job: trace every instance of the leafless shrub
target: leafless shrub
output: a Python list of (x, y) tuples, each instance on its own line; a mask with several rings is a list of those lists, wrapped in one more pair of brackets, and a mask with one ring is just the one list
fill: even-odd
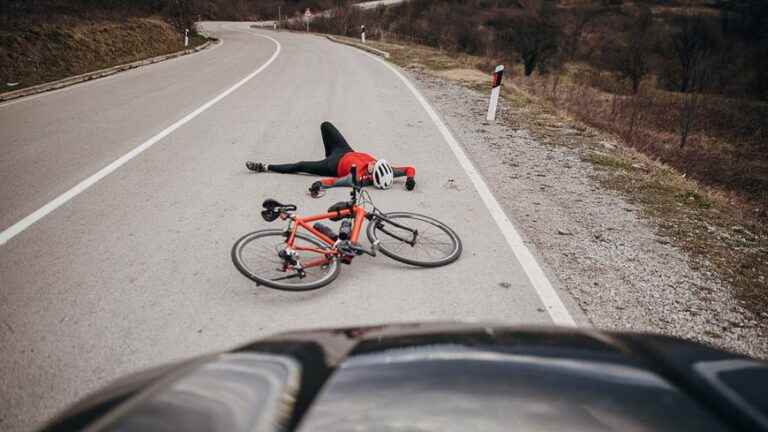
[(690, 90), (698, 91), (702, 89), (702, 83), (697, 81), (698, 75), (704, 69), (709, 68), (720, 40), (720, 36), (714, 24), (705, 17), (691, 13), (675, 19), (676, 28), (669, 36), (668, 49), (660, 54), (664, 57), (673, 57), (674, 61), (665, 63), (662, 77), (670, 87), (684, 93)]
[(704, 97), (701, 93), (688, 92), (683, 94), (680, 100), (680, 113), (679, 117), (680, 133), (680, 149), (684, 148), (689, 136), (695, 125)]
[(523, 7), (523, 13), (511, 20), (508, 27), (500, 32), (498, 39), (503, 44), (508, 44), (517, 52), (524, 67), (524, 76), (530, 76), (537, 67), (546, 72), (548, 65), (556, 58), (560, 36), (560, 29), (554, 20), (553, 6), (551, 2), (543, 0), (521, 0), (520, 2)]
[(609, 66), (619, 78), (630, 82), (633, 94), (637, 94), (642, 80), (650, 72), (650, 55), (652, 43), (651, 29), (653, 24), (650, 8), (641, 8), (638, 16), (632, 17), (629, 30), (621, 35), (618, 46), (608, 51), (610, 55), (608, 62)]

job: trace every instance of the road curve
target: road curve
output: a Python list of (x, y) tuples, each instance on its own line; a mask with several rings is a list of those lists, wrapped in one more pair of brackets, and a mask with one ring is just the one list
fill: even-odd
[[(206, 28), (225, 42), (218, 48), (0, 107), (0, 229), (4, 230), (217, 97), (266, 63), (280, 46), (280, 54), (262, 72), (0, 246), (0, 430), (28, 430), (78, 398), (122, 374), (167, 361), (240, 344), (266, 334), (290, 329), (419, 320), (479, 320), (512, 323), (548, 323), (550, 318), (478, 194), (431, 119), (399, 78), (375, 59), (357, 50), (310, 35), (252, 30), (244, 23), (207, 23)], [(435, 216), (455, 228), (465, 242), (463, 258), (448, 267), (426, 270), (408, 268), (387, 259), (360, 257), (329, 287), (302, 295), (259, 288), (239, 274), (230, 261), (229, 248), (240, 235), (266, 225), (259, 217), (259, 205), (266, 196), (297, 204), (303, 213), (317, 212), (347, 197), (348, 190), (332, 190), (323, 199), (311, 200), (305, 192), (313, 177), (247, 173), (242, 164), (247, 158), (273, 162), (322, 158), (319, 124), (326, 119), (336, 124), (355, 148), (417, 167), (417, 190), (408, 193), (399, 184), (391, 191), (370, 191), (379, 207), (393, 211), (415, 211)]]

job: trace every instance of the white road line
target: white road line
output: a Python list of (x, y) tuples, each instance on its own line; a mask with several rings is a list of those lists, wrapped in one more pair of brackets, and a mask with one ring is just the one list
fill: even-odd
[(129, 152), (92, 175), (32, 213), (0, 233), (0, 247), (8, 241), (35, 223), (96, 183), (170, 134), (202, 113), (249, 81), (269, 66), (278, 56), (282, 48), (278, 41), (268, 36), (257, 34), (253, 35), (271, 40), (276, 46), (276, 50), (270, 58), (256, 70), (223, 92), (173, 124), (152, 137)]
[[(109, 75), (65, 86), (61, 88), (43, 92), (10, 100), (0, 104), (0, 108), (2, 108), (24, 102), (30, 101), (47, 96), (71, 90), (95, 83), (101, 83), (114, 78), (126, 76), (126, 73), (131, 71), (140, 70), (153, 65), (164, 63), (169, 60), (156, 62), (119, 72)], [(218, 43), (216, 43), (210, 48), (191, 54), (184, 55), (170, 60), (180, 59), (195, 54), (204, 54), (210, 52), (223, 45), (224, 41), (221, 38)]]
[(532, 254), (492, 193), (489, 188), (460, 145), (429, 103), (408, 79), (394, 67), (385, 61), (371, 54), (363, 53), (383, 64), (397, 76), (413, 94), (435, 124), (475, 187), (482, 200), (486, 206), (525, 272), (553, 321), (556, 325), (575, 326), (575, 321), (569, 312)]

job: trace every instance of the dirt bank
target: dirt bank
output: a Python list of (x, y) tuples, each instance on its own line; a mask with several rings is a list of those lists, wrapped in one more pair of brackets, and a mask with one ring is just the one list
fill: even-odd
[[(0, 30), (0, 92), (10, 91), (79, 74), (177, 51), (183, 49), (184, 37), (171, 25), (157, 17), (132, 17), (123, 19), (59, 17), (54, 19), (21, 22)], [(197, 36), (192, 39), (192, 45), (204, 42), (204, 37)]]

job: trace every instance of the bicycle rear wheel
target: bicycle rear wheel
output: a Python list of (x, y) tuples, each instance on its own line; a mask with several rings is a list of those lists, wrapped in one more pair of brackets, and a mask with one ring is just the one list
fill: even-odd
[(285, 231), (277, 229), (271, 229), (252, 232), (240, 238), (233, 246), (231, 256), (234, 264), (242, 274), (259, 284), (281, 290), (298, 291), (317, 289), (330, 283), (338, 276), (340, 269), (338, 257), (331, 255), (331, 249), (321, 241), (302, 233), (297, 233), (293, 247), (309, 247), (327, 251), (327, 255), (310, 251), (298, 251), (298, 261), (305, 265), (314, 261), (320, 261), (327, 258), (327, 263), (304, 269), (303, 272), (292, 269), (284, 269), (284, 259), (278, 256), (279, 252), (285, 248), (287, 239)]
[(368, 224), (367, 237), (374, 244), (378, 244), (379, 251), (393, 259), (410, 265), (426, 267), (434, 267), (446, 265), (458, 259), (462, 251), (462, 245), (459, 237), (451, 228), (436, 219), (415, 213), (402, 212), (385, 213), (381, 219), (375, 219)]

